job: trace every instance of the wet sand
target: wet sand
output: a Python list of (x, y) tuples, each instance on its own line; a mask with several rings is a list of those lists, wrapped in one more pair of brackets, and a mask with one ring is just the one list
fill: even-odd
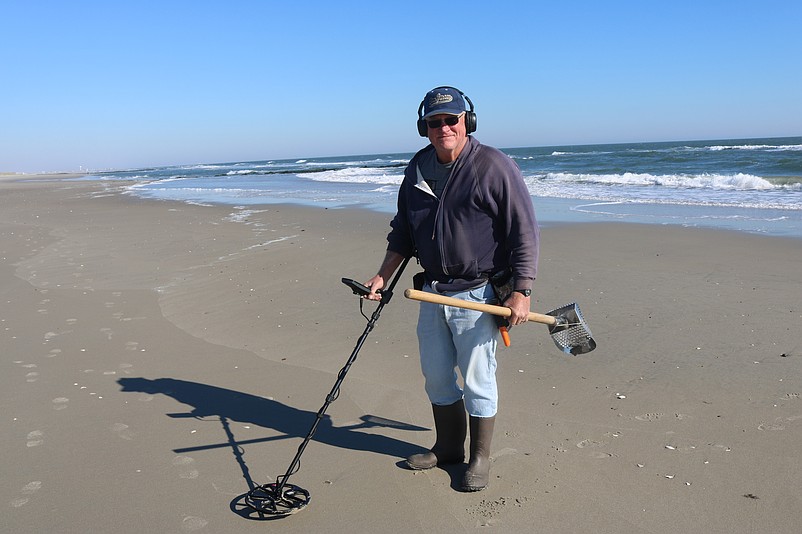
[(270, 482), (285, 471), (366, 324), (357, 300), (339, 279), (369, 279), (382, 259), (389, 216), (375, 212), (283, 206), (239, 208), (138, 200), (121, 194), (121, 184), (16, 177), (0, 179), (0, 316), (2, 425), (2, 531), (7, 532), (286, 532), (462, 532), (489, 528), (497, 532), (797, 532), (802, 519), (802, 410), (802, 248), (800, 241), (705, 230), (631, 224), (576, 224), (543, 228), (540, 276), (535, 286), (534, 312), (578, 301), (599, 345), (595, 352), (574, 358), (557, 351), (543, 325), (530, 324), (512, 329), (512, 347), (499, 349), (500, 408), (493, 445), (492, 483), (483, 493), (457, 492), (463, 466), (417, 473), (402, 468), (402, 458), (433, 443), (431, 412), (422, 387), (414, 328), (418, 304), (401, 296), (415, 271), (411, 264), (362, 350), (290, 481), (311, 492), (312, 502), (296, 515), (262, 524), (241, 507), (241, 496), (254, 484)]

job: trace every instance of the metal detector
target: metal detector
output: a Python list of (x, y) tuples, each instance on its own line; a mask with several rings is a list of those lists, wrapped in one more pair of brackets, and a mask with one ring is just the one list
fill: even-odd
[[(595, 349), (596, 344), (577, 304), (572, 303), (543, 314), (529, 312), (528, 320), (539, 323), (548, 325), (550, 334), (557, 347), (565, 353), (575, 355), (587, 353)], [(462, 300), (447, 296), (413, 289), (407, 289), (404, 294), (407, 298), (420, 301), (462, 308), (470, 309), (508, 318), (512, 313), (510, 309), (506, 307)]]
[[(276, 517), (294, 514), (308, 505), (311, 499), (309, 491), (288, 482), (291, 476), (298, 471), (301, 456), (314, 435), (329, 405), (339, 397), (340, 387), (366, 339), (375, 326), (385, 305), (391, 300), (394, 288), (399, 280), (410, 258), (405, 258), (388, 288), (380, 290), (381, 300), (369, 319), (362, 310), (363, 301), (360, 297), (360, 311), (368, 321), (366, 327), (347, 361), (338, 374), (337, 380), (317, 414), (315, 420), (303, 441), (299, 446), (295, 455), (284, 475), (278, 476), (276, 482), (256, 486), (245, 495), (244, 503), (257, 513)], [(351, 279), (343, 278), (342, 281), (356, 294), (363, 298), (371, 292), (369, 288)]]

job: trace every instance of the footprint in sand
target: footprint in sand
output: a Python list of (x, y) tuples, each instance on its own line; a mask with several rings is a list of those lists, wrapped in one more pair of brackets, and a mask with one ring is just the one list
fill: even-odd
[(200, 517), (192, 516), (188, 516), (183, 519), (181, 526), (182, 530), (187, 531), (194, 531), (202, 529), (208, 524), (208, 521)]
[(26, 446), (29, 448), (38, 446), (44, 443), (43, 436), (44, 438), (44, 433), (40, 430), (36, 430), (28, 433), (27, 438)]
[[(605, 446), (608, 442), (589, 439), (585, 439), (577, 443), (576, 446), (581, 449), (587, 448), (592, 449)], [(611, 453), (609, 453), (597, 450), (592, 450), (588, 453), (591, 458), (602, 459), (609, 458), (613, 456)]]
[[(26, 374), (26, 382), (31, 383), (36, 382), (39, 377), (39, 373), (35, 371), (31, 371)], [(28, 369), (33, 369), (37, 368), (37, 364), (23, 364), (22, 367)]]
[(199, 471), (192, 468), (195, 461), (194, 459), (188, 456), (178, 455), (173, 460), (173, 465), (179, 468), (179, 477), (185, 479), (196, 479), (199, 475)]
[[(21, 491), (22, 495), (30, 496), (34, 494), (41, 489), (42, 483), (41, 481), (33, 481), (24, 486)], [(22, 497), (12, 500), (10, 504), (13, 508), (18, 508), (30, 502), (28, 497)]]
[(639, 421), (649, 422), (656, 421), (662, 418), (665, 415), (661, 413), (646, 413), (641, 415), (635, 416), (635, 419)]
[(483, 499), (476, 505), (466, 509), (469, 514), (477, 517), (478, 521), (476, 526), (484, 527), (488, 527), (498, 526), (497, 517), (504, 512), (513, 508), (521, 508), (525, 506), (528, 497), (524, 496), (520, 496), (513, 499), (511, 498), (501, 497), (495, 500)]
[(758, 425), (758, 429), (762, 431), (780, 431), (785, 429), (784, 425), (779, 419), (772, 422), (765, 422)]
[(583, 448), (600, 447), (606, 445), (605, 442), (588, 439), (586, 439), (579, 442), (576, 446), (579, 448)]
[(63, 410), (67, 408), (68, 406), (69, 399), (65, 397), (59, 397), (52, 400), (54, 410)]
[(114, 423), (110, 428), (110, 430), (122, 439), (129, 440), (133, 440), (133, 433), (129, 430), (129, 426), (127, 424), (119, 423)]
[(27, 495), (31, 495), (35, 493), (40, 489), (41, 489), (42, 483), (41, 481), (33, 481), (22, 488), (21, 493)]

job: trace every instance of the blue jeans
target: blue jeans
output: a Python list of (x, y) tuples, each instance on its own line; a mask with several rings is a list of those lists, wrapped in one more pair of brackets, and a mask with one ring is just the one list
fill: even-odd
[[(494, 316), (476, 311), (430, 303), (421, 302), (417, 329), (422, 373), (425, 379), (425, 389), (431, 403), (437, 405), (450, 405), (464, 397), (467, 412), (474, 417), (492, 417), (497, 413), (498, 393), (495, 373), (497, 365), (495, 356), (497, 345), (498, 328)], [(486, 302), (494, 297), (492, 288), (489, 284), (472, 290), (444, 293), (451, 297), (478, 302)], [(464, 384), (464, 392), (458, 381), (457, 368), (462, 376)], [(434, 292), (431, 286), (427, 284), (423, 291)]]

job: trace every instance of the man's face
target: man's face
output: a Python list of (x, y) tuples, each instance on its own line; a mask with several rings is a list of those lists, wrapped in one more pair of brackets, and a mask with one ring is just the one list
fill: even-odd
[[(458, 121), (454, 126), (445, 123), (445, 119), (453, 119), (455, 115), (443, 114), (439, 114), (427, 118), (427, 137), (435, 148), (441, 163), (446, 163), (455, 160), (464, 146), (467, 134), (464, 119), (464, 113), (457, 117)], [(433, 128), (430, 124), (431, 120), (437, 122), (439, 126)]]

